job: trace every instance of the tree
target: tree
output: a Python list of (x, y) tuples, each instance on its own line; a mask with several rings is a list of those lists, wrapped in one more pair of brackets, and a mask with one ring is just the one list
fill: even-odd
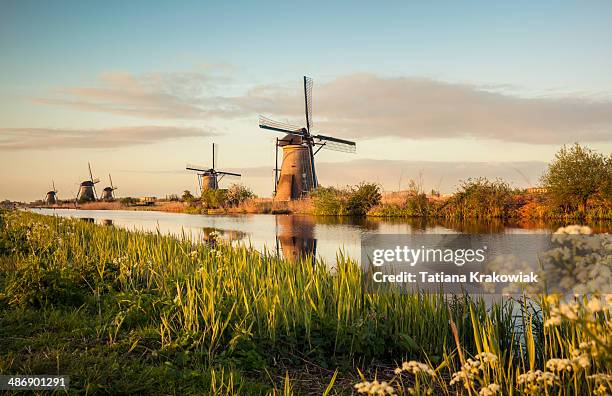
[(183, 193), (182, 198), (183, 201), (188, 202), (192, 202), (194, 198), (194, 197), (189, 190), (185, 190)]
[(603, 199), (610, 199), (612, 184), (612, 156), (605, 156), (579, 144), (575, 143), (572, 147), (563, 146), (556, 154), (554, 159), (549, 165), (541, 180), (549, 195), (555, 203), (567, 212), (581, 210), (586, 214), (590, 198), (597, 196)]

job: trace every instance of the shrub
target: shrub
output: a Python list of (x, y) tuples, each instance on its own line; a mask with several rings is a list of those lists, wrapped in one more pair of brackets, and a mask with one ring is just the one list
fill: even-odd
[(226, 201), (227, 205), (236, 206), (242, 204), (246, 200), (254, 197), (252, 190), (245, 186), (240, 184), (235, 183), (230, 186), (227, 190), (226, 197)]
[(204, 208), (211, 209), (217, 209), (223, 207), (227, 205), (227, 189), (207, 189), (202, 192), (201, 199), (201, 203)]
[(361, 184), (351, 189), (347, 201), (347, 213), (350, 215), (363, 216), (373, 207), (379, 204), (381, 200), (380, 186), (373, 183), (361, 183)]
[(512, 191), (509, 185), (501, 179), (496, 179), (492, 181), (485, 178), (470, 179), (462, 182), (457, 192), (441, 210), (441, 215), (445, 217), (472, 218), (501, 218), (508, 217), (509, 213), (509, 204), (512, 197)]

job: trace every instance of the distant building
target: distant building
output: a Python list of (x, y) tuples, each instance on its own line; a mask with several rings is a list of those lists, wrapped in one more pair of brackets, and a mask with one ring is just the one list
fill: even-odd
[(141, 198), (139, 200), (141, 204), (146, 205), (152, 205), (156, 202), (157, 198), (153, 196), (147, 196), (143, 197), (139, 197)]

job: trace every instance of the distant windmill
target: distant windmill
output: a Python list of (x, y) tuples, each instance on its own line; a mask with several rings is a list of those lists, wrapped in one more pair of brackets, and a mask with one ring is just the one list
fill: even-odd
[(111, 175), (109, 173), (110, 187), (106, 187), (103, 189), (102, 196), (102, 200), (107, 201), (113, 201), (114, 199), (114, 195), (113, 191), (117, 189), (113, 184)]
[[(312, 135), (312, 90), (313, 84), (312, 79), (305, 76), (303, 78), (306, 126), (301, 127), (285, 123), (278, 122), (262, 116), (258, 119), (260, 128), (286, 133), (282, 139), (276, 139), (277, 165), (275, 169), (275, 199), (283, 201), (299, 198), (318, 186), (318, 181), (314, 161), (314, 157), (320, 149), (324, 148), (336, 151), (354, 153), (356, 149), (356, 143), (351, 141), (323, 135)], [(279, 177), (278, 160), (278, 146), (283, 148), (283, 158)]]
[(90, 201), (95, 201), (97, 198), (97, 194), (95, 190), (95, 185), (101, 181), (98, 179), (94, 179), (92, 173), (90, 164), (88, 162), (88, 166), (90, 177), (91, 178), (80, 183), (80, 187), (77, 196), (77, 201), (81, 202)]
[(57, 191), (54, 184), (54, 183), (53, 179), (52, 182), (53, 190), (47, 192), (45, 199), (45, 203), (48, 205), (53, 205), (57, 204)]
[(186, 169), (197, 172), (198, 184), (201, 192), (211, 189), (219, 189), (219, 181), (225, 176), (236, 176), (240, 178), (241, 174), (219, 171), (215, 167), (215, 162), (217, 154), (217, 144), (213, 143), (212, 148), (212, 167), (208, 168), (196, 165), (187, 164)]

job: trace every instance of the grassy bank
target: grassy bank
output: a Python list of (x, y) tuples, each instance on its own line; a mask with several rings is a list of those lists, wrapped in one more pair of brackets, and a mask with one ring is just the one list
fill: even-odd
[[(414, 386), (420, 392), (431, 388), (438, 394), (476, 394), (487, 385), (498, 384), (504, 394), (526, 390), (527, 376), (539, 376), (537, 369), (550, 373), (550, 394), (590, 394), (598, 386), (610, 386), (609, 379), (593, 374), (609, 375), (611, 362), (609, 301), (598, 311), (593, 304), (557, 309), (553, 300), (528, 300), (517, 313), (508, 300), (487, 308), (483, 302), (466, 297), (448, 298), (438, 295), (365, 294), (362, 290), (360, 269), (353, 261), (340, 257), (334, 272), (309, 260), (292, 263), (244, 248), (198, 245), (157, 234), (143, 234), (71, 220), (18, 212), (3, 212), (0, 222), (0, 374), (71, 374), (71, 392), (165, 394), (324, 394), (351, 394), (355, 382), (363, 382), (358, 389), (374, 391), (374, 377), (401, 393)], [(581, 358), (588, 359), (588, 367), (576, 366), (574, 371), (557, 372), (546, 366), (553, 358), (573, 359), (579, 349)], [(481, 362), (476, 374), (452, 381), (453, 373), (470, 372), (468, 358)], [(429, 369), (411, 363), (401, 370), (402, 361), (422, 361)]]

